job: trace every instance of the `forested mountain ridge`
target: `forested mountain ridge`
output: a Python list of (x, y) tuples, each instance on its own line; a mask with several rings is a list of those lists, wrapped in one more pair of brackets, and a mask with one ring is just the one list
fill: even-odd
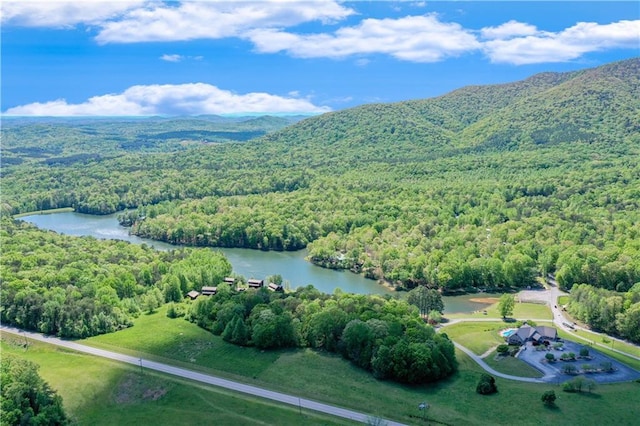
[(416, 150), (418, 146), (431, 153), (450, 153), (451, 147), (468, 148), (479, 146), (494, 146), (497, 150), (512, 149), (517, 145), (569, 142), (580, 140), (587, 141), (604, 138), (615, 132), (616, 138), (637, 134), (640, 127), (640, 59), (636, 58), (587, 70), (568, 73), (543, 73), (519, 82), (498, 85), (466, 87), (437, 98), (388, 104), (371, 104), (310, 118), (296, 125), (269, 136), (267, 140), (289, 140), (299, 144), (317, 143), (330, 146), (335, 150), (341, 146), (379, 146), (388, 143), (398, 148), (407, 143), (407, 156), (421, 155)]
[(326, 267), (350, 269), (406, 288), (421, 284), (452, 290), (467, 287), (519, 286), (533, 284), (536, 275), (555, 272), (562, 287), (569, 288), (575, 283), (586, 283), (624, 292), (640, 279), (639, 215), (640, 199), (639, 139), (639, 62), (638, 58), (567, 74), (545, 73), (517, 83), (461, 89), (435, 99), (368, 105), (313, 117), (256, 140), (193, 148), (181, 152), (124, 156), (56, 167), (15, 168), (3, 181), (5, 209), (12, 212), (70, 206), (84, 212), (108, 213), (132, 206), (140, 209), (127, 218), (136, 234), (175, 243), (284, 250), (308, 247), (311, 261)]
[[(2, 138), (2, 156), (5, 167), (24, 162), (42, 163), (46, 165), (68, 163), (105, 157), (109, 158), (130, 153), (150, 153), (182, 151), (190, 147), (211, 143), (224, 143), (234, 141), (244, 141), (261, 136), (299, 121), (300, 117), (252, 116), (231, 117), (211, 116), (199, 116), (197, 117), (95, 117), (4, 117), (0, 134)], [(88, 153), (94, 157), (88, 158)]]

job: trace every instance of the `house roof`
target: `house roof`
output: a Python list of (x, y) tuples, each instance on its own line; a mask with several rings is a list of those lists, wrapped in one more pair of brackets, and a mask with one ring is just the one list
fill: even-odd
[(557, 334), (557, 330), (555, 328), (547, 326), (539, 326), (537, 327), (536, 328), (537, 332), (541, 335), (545, 337), (554, 338), (556, 338)]
[(532, 327), (528, 324), (524, 324), (515, 332), (509, 336), (508, 341), (515, 341), (524, 342), (528, 340), (533, 340), (537, 341), (543, 338), (548, 338), (555, 339), (557, 336), (557, 331), (555, 328), (547, 326), (542, 326)]

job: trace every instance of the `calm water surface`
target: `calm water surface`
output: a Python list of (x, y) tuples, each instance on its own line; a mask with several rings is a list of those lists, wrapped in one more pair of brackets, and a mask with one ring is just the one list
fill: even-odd
[[(346, 292), (364, 294), (385, 294), (392, 293), (389, 289), (359, 275), (346, 271), (336, 271), (318, 267), (305, 260), (306, 250), (291, 252), (280, 252), (233, 248), (215, 248), (224, 253), (232, 265), (234, 272), (249, 278), (262, 278), (279, 273), (292, 289), (310, 284), (324, 292), (332, 294), (337, 287)], [(114, 239), (123, 240), (138, 244), (146, 244), (160, 250), (167, 250), (177, 247), (170, 244), (129, 235), (128, 229), (119, 225), (116, 214), (103, 216), (98, 216), (69, 212), (61, 213), (37, 214), (19, 218), (40, 228), (55, 231), (62, 234), (77, 236), (92, 236), (99, 239)], [(466, 296), (444, 297), (445, 313), (469, 312), (481, 309), (486, 305), (468, 301), (472, 298), (492, 295), (464, 295)]]

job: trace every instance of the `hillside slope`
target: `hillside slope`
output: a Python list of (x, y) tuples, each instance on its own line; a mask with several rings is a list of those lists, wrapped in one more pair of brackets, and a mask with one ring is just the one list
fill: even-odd
[(311, 261), (325, 267), (350, 269), (404, 288), (422, 284), (450, 289), (532, 285), (537, 275), (556, 271), (562, 287), (584, 282), (624, 291), (640, 280), (640, 172), (639, 99), (640, 60), (634, 59), (566, 74), (543, 73), (517, 83), (461, 89), (439, 98), (390, 104), (374, 104), (312, 117), (253, 141), (205, 146), (169, 154), (128, 155), (53, 166), (15, 167), (3, 180), (4, 210), (15, 212), (70, 206), (87, 213), (109, 213), (127, 208), (140, 208), (125, 219), (139, 235), (180, 244), (290, 250), (308, 247)]

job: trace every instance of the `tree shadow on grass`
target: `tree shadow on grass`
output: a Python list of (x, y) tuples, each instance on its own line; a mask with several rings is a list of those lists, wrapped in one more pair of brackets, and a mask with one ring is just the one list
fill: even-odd
[(548, 411), (557, 414), (561, 414), (562, 412), (562, 410), (556, 403), (552, 404), (544, 404), (543, 402), (543, 408)]

